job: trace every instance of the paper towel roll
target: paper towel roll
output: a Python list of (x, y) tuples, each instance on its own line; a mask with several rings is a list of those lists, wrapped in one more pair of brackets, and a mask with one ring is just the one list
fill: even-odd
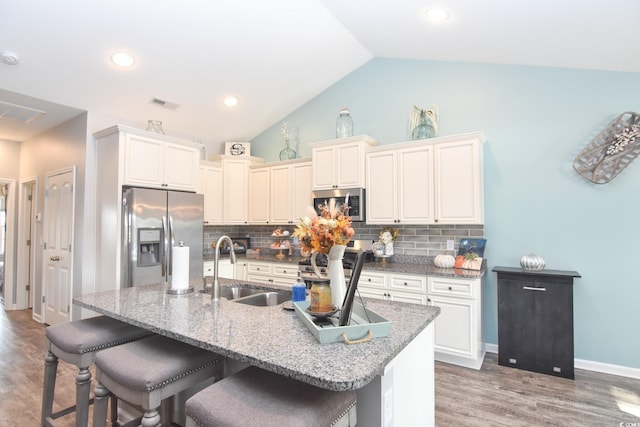
[(189, 288), (189, 246), (174, 246), (172, 253), (172, 277), (171, 288), (174, 290), (183, 290)]

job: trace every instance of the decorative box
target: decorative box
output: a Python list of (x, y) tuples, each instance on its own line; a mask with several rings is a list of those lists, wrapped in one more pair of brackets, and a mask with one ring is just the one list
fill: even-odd
[(294, 311), (321, 344), (340, 342), (349, 343), (355, 341), (365, 342), (375, 338), (388, 336), (391, 328), (391, 322), (370, 310), (366, 310), (361, 304), (354, 302), (349, 326), (339, 326), (339, 320), (336, 316), (318, 320), (309, 314), (306, 310), (310, 305), (310, 301), (293, 302)]
[(225, 142), (225, 154), (238, 157), (250, 157), (250, 142)]

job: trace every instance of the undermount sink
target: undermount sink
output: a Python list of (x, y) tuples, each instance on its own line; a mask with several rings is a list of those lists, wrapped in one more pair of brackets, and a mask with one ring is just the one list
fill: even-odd
[(265, 292), (265, 290), (256, 289), (252, 288), (237, 286), (231, 287), (220, 287), (220, 297), (225, 298), (229, 300), (234, 300), (240, 298)]
[(265, 307), (278, 305), (286, 301), (291, 300), (291, 295), (287, 293), (271, 291), (257, 291), (261, 293), (258, 293), (232, 300), (234, 302), (248, 305)]

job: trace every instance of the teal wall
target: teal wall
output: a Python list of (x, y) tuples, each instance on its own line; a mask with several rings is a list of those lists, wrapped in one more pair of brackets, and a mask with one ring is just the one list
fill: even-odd
[[(282, 120), (288, 120), (298, 131), (296, 149), (301, 157), (310, 156), (309, 142), (331, 139), (335, 136), (335, 120), (341, 106), (348, 106), (354, 119), (355, 134), (367, 134), (385, 144), (408, 140), (407, 119), (413, 104), (425, 108), (434, 103), (440, 107), (440, 136), (483, 130), (488, 138), (484, 148), (486, 258), (490, 269), (496, 266), (518, 266), (521, 255), (533, 252), (544, 257), (549, 269), (577, 270), (583, 277), (574, 282), (575, 358), (630, 367), (640, 368), (640, 343), (636, 332), (639, 325), (640, 282), (633, 258), (640, 234), (640, 159), (606, 185), (592, 184), (573, 171), (572, 163), (579, 151), (616, 116), (625, 111), (640, 111), (640, 74), (515, 66), (384, 59), (373, 59)], [(486, 278), (484, 331), (487, 342), (497, 344), (496, 274), (489, 271)], [(274, 162), (283, 144), (278, 123), (252, 140), (252, 154)]]

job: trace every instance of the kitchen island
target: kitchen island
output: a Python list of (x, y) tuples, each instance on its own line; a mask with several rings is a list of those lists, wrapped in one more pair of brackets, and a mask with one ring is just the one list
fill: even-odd
[[(202, 283), (195, 283), (196, 291), (185, 295), (170, 295), (166, 293), (167, 285), (146, 285), (80, 296), (73, 300), (77, 305), (192, 345), (212, 351), (237, 361), (243, 362), (320, 387), (336, 391), (356, 390), (358, 395), (358, 425), (375, 426), (434, 425), (434, 344), (433, 321), (439, 313), (439, 307), (409, 304), (365, 298), (366, 307), (393, 323), (388, 337), (375, 339), (369, 342), (355, 345), (347, 345), (343, 343), (319, 344), (295, 313), (284, 310), (282, 306), (256, 307), (225, 300), (212, 302), (209, 295), (198, 292)], [(268, 289), (276, 286), (255, 285), (228, 279), (220, 279), (222, 286), (242, 285)]]

